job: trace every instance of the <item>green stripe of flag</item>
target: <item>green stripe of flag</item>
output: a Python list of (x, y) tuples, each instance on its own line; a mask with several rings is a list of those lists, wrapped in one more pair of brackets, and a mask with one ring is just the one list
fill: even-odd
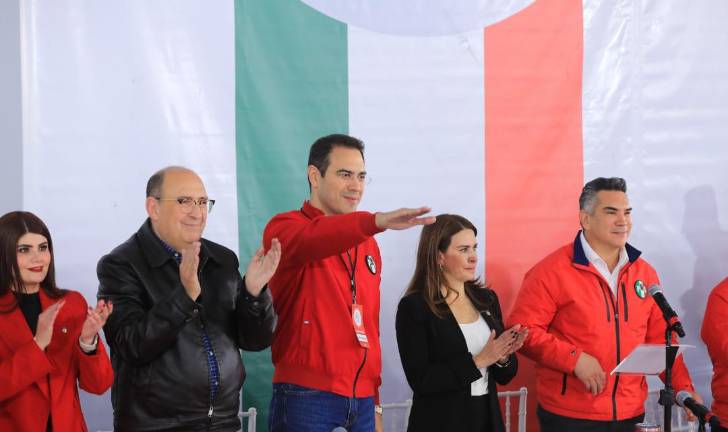
[[(347, 26), (316, 11), (297, 0), (235, 0), (236, 56), (236, 139), (239, 246), (242, 266), (259, 245), (263, 228), (274, 214), (298, 207), (307, 196), (306, 165), (309, 146), (318, 136), (348, 130)], [(270, 358), (270, 349), (260, 353), (244, 353), (247, 374), (243, 394), (244, 410), (253, 405), (258, 411), (257, 431), (266, 431), (273, 369)]]

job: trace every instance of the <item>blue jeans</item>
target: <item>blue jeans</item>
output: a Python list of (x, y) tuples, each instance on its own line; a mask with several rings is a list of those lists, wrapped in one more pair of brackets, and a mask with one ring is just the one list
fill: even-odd
[(270, 432), (331, 432), (338, 428), (335, 432), (374, 432), (374, 398), (349, 398), (332, 393), (285, 383), (274, 383), (268, 422)]

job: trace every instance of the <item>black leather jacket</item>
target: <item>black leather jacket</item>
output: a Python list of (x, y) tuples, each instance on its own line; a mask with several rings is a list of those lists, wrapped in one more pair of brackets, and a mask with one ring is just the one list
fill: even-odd
[[(275, 324), (275, 317), (267, 287), (257, 299), (248, 293), (238, 271), (238, 261), (235, 254), (225, 247), (203, 239), (200, 253), (199, 278), (203, 294), (196, 302), (190, 299), (180, 281), (178, 264), (152, 231), (151, 224), (148, 219), (133, 236), (99, 261), (97, 271), (100, 283), (98, 296), (113, 300), (113, 311), (103, 329), (110, 349), (115, 378), (112, 390), (112, 403), (114, 410), (114, 427), (116, 431), (149, 431), (236, 430), (241, 426), (238, 419), (239, 395), (245, 373), (239, 350), (259, 351), (270, 345)], [(218, 393), (211, 404), (207, 359), (202, 340), (202, 326), (207, 330), (218, 363), (220, 378)]]

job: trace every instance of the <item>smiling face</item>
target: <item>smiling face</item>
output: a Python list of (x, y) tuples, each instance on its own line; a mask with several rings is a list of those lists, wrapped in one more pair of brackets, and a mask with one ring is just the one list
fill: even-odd
[(165, 173), (159, 200), (148, 196), (146, 204), (148, 214), (151, 220), (154, 231), (162, 240), (177, 250), (181, 251), (200, 239), (204, 230), (208, 213), (207, 207), (195, 205), (188, 211), (176, 200), (180, 198), (191, 198), (197, 200), (201, 198), (207, 198), (207, 194), (201, 179), (193, 172), (188, 170), (172, 169)]
[(363, 196), (366, 180), (366, 174), (364, 161), (360, 150), (339, 146), (334, 146), (329, 154), (329, 163), (324, 175), (313, 165), (308, 166), (308, 175), (311, 186), (311, 204), (327, 215), (344, 214), (355, 212)]
[(445, 252), (439, 252), (438, 261), (442, 268), (444, 276), (451, 282), (460, 284), (476, 279), (477, 253), (477, 242), (475, 232), (469, 229), (463, 229), (451, 237), (450, 244)]
[(32, 293), (37, 292), (48, 273), (51, 262), (51, 254), (48, 241), (45, 236), (33, 233), (27, 233), (19, 238), (16, 251), (18, 268), (20, 273), (20, 279), (23, 283), (26, 293)]
[(632, 228), (631, 209), (626, 192), (602, 190), (596, 194), (596, 203), (592, 213), (585, 211), (580, 211), (580, 220), (587, 241), (594, 251), (602, 257), (615, 255), (626, 244)]

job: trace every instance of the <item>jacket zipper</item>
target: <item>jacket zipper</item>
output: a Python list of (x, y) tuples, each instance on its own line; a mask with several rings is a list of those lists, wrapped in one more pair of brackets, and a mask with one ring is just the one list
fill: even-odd
[(624, 282), (621, 283), (622, 291), (623, 303), (624, 317), (624, 321), (627, 322), (628, 320), (628, 307), (627, 296)]
[(364, 356), (362, 362), (359, 367), (356, 373), (354, 383), (353, 381), (352, 397), (356, 399), (356, 388), (359, 376), (365, 364), (367, 357), (368, 349), (364, 348)]
[[(620, 342), (619, 315), (619, 293), (617, 292), (616, 296), (611, 296), (611, 288), (605, 285), (603, 281), (599, 279), (600, 285), (605, 302), (607, 313), (607, 322), (611, 322), (610, 305), (612, 311), (614, 311), (615, 334), (616, 348), (616, 365), (621, 361)], [(616, 375), (615, 382), (612, 391), (612, 398), (613, 421), (617, 421), (617, 414), (616, 393), (619, 380), (619, 375)], [(610, 289), (610, 295), (608, 299), (607, 297), (606, 289)], [(614, 303), (614, 298), (616, 298), (617, 304)], [(619, 284), (617, 288), (619, 291)]]

